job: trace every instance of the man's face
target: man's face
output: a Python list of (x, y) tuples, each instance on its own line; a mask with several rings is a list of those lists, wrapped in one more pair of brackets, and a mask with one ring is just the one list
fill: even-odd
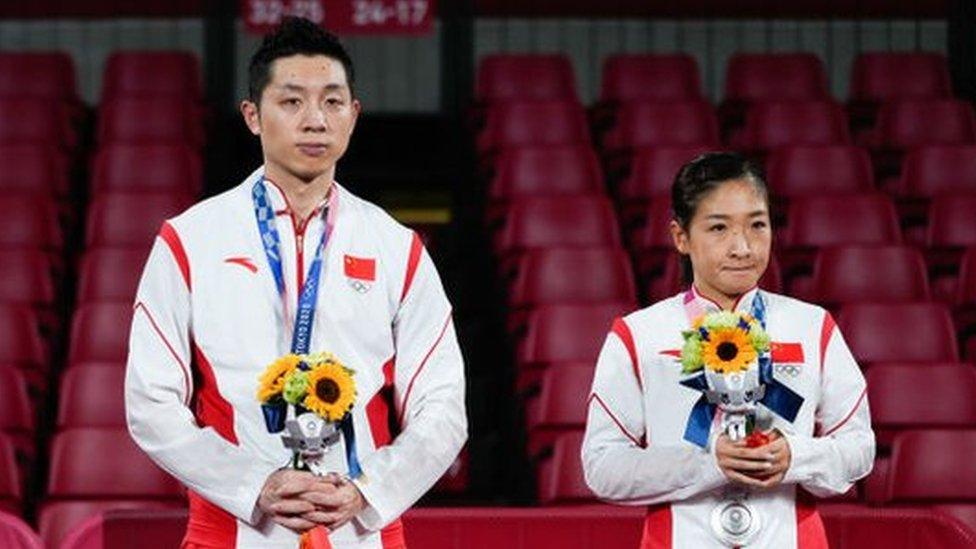
[(267, 169), (273, 171), (282, 171), (307, 182), (334, 171), (336, 163), (346, 150), (360, 110), (358, 101), (353, 100), (344, 68), (340, 61), (323, 55), (308, 56), (296, 55), (275, 59), (270, 68), (270, 81), (263, 91), (258, 105), (246, 100), (242, 106), (242, 113), (251, 132), (260, 136)]

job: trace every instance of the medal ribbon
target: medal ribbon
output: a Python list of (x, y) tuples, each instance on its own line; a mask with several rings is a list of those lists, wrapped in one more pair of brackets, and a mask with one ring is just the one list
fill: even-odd
[[(314, 321), (317, 298), (322, 267), (322, 257), (333, 228), (331, 223), (327, 223), (318, 245), (306, 279), (298, 295), (298, 304), (290, 352), (300, 355), (308, 354)], [(256, 219), (266, 257), (275, 280), (276, 286), (283, 303), (287, 303), (287, 299), (280, 248), (280, 240), (275, 223), (276, 214), (270, 203), (263, 177), (253, 185), (252, 194)], [(339, 425), (345, 439), (347, 459), (350, 477), (356, 478), (362, 474), (356, 451), (355, 434), (351, 414), (347, 414)]]

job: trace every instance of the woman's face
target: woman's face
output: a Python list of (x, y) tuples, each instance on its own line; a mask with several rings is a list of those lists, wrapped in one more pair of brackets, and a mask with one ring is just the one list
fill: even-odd
[(734, 179), (722, 183), (703, 197), (685, 231), (675, 220), (671, 224), (671, 232), (678, 251), (689, 256), (692, 263), (695, 287), (707, 296), (722, 301), (724, 305), (756, 286), (768, 265), (771, 243), (771, 227), (767, 202), (756, 186), (746, 179)]

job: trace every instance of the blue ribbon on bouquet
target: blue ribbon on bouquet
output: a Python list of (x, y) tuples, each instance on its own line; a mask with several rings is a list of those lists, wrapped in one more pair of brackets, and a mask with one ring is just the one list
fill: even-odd
[[(309, 267), (308, 277), (300, 290), (291, 347), (291, 353), (303, 355), (309, 352), (322, 264), (322, 256), (332, 229), (327, 226), (322, 235), (313, 260)], [(263, 178), (256, 182), (252, 190), (252, 195), (257, 223), (264, 249), (280, 296), (286, 299), (283, 269), (280, 251), (280, 239), (274, 222), (276, 214), (268, 198)], [(341, 420), (339, 426), (345, 440), (346, 452), (350, 478), (358, 478), (362, 473), (356, 450), (355, 435), (351, 412)], [(266, 422), (269, 432), (279, 432), (284, 429), (284, 408), (263, 407)]]
[[(772, 361), (769, 350), (758, 357), (760, 383), (765, 385), (765, 394), (759, 403), (792, 424), (804, 402), (804, 398), (774, 378)], [(702, 448), (707, 447), (711, 426), (718, 406), (710, 403), (704, 393), (709, 389), (704, 371), (678, 382), (684, 386), (702, 392), (702, 394), (691, 410), (684, 434), (684, 439)], [(757, 291), (753, 301), (751, 314), (765, 330), (766, 326), (766, 310), (765, 301), (761, 293)]]

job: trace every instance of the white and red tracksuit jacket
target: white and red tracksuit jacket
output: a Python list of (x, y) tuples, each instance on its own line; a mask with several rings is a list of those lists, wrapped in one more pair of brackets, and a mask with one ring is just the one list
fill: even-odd
[[(398, 517), (426, 492), (450, 466), (466, 439), (463, 366), (449, 304), (434, 265), (417, 236), (377, 208), (334, 183), (327, 203), (321, 205), (304, 228), (293, 218), (284, 193), (271, 182), (264, 181), (276, 215), (286, 287), (286, 306), (279, 294), (260, 239), (250, 192), (264, 172), (260, 168), (238, 187), (203, 202), (164, 224), (154, 245), (137, 291), (126, 378), (127, 419), (131, 436), (154, 461), (188, 487), (190, 515), (186, 541), (206, 547), (297, 548), (298, 535), (271, 522), (255, 506), (267, 476), (290, 461), (279, 434), (268, 434), (256, 394), (259, 376), (271, 361), (289, 352), (298, 293), (327, 223), (334, 228), (325, 251), (310, 350), (332, 353), (355, 372), (357, 395), (353, 413), (357, 451), (365, 475), (356, 481), (368, 505), (354, 520), (329, 535), (335, 548), (394, 548), (403, 535)], [(332, 469), (343, 474), (348, 471), (344, 441), (327, 455)]]
[[(683, 439), (689, 415), (702, 393), (679, 384), (682, 369), (678, 360), (683, 343), (681, 332), (691, 327), (681, 294), (616, 320), (598, 359), (589, 406), (582, 458), (587, 484), (600, 499), (619, 504), (649, 506), (642, 548), (723, 548), (709, 526), (712, 510), (721, 500), (727, 480), (716, 464), (713, 442), (719, 430), (719, 412), (713, 421), (708, 449), (703, 449)], [(806, 399), (793, 424), (773, 414), (775, 427), (786, 434), (793, 460), (781, 486), (752, 494), (749, 499), (763, 519), (762, 531), (751, 547), (799, 548), (826, 547), (822, 524), (812, 504), (797, 500), (796, 484), (819, 497), (841, 494), (872, 470), (875, 448), (863, 375), (829, 314), (822, 308), (763, 291), (766, 305), (767, 329), (773, 342), (774, 377)], [(751, 290), (736, 305), (736, 309), (749, 313), (756, 290)], [(717, 310), (719, 306), (694, 293), (705, 312)]]

